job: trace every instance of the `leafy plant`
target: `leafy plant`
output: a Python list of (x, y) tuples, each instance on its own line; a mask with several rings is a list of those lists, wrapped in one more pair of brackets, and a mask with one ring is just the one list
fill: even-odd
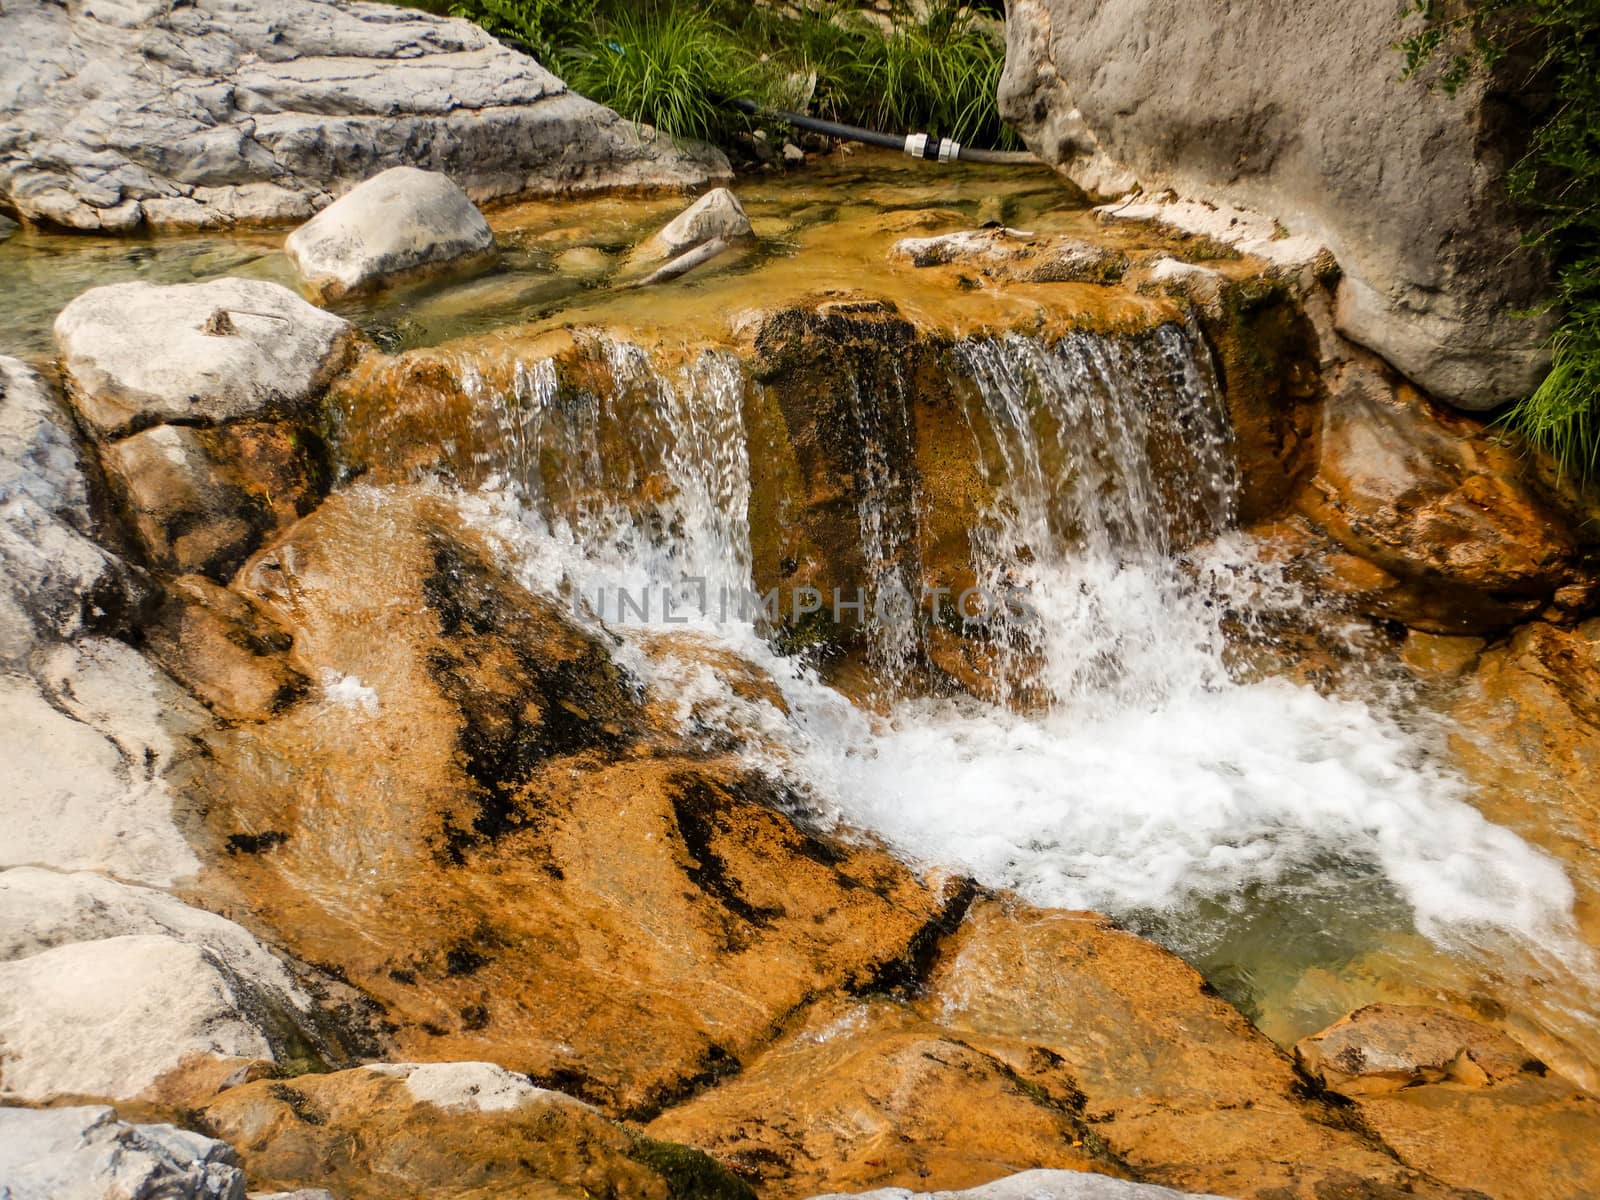
[(1422, 29), (1400, 43), (1410, 75), (1448, 53), (1438, 85), (1453, 93), (1477, 71), (1499, 68), (1514, 51), (1532, 56), (1530, 79), (1550, 88), (1551, 103), (1534, 128), (1526, 153), (1508, 174), (1507, 185), (1513, 197), (1536, 217), (1527, 241), (1544, 249), (1555, 269), (1555, 288), (1541, 311), (1555, 310), (1559, 320), (1551, 341), (1553, 367), (1535, 392), (1510, 410), (1505, 420), (1534, 444), (1553, 452), (1564, 468), (1592, 480), (1600, 463), (1600, 0), (1468, 0), (1448, 5), (1440, 0), (1413, 0), (1413, 10), (1422, 17)]
[(454, 0), (449, 7), (450, 14), (475, 21), (496, 37), (519, 44), (548, 66), (557, 60), (562, 47), (579, 36), (592, 23), (598, 0)]

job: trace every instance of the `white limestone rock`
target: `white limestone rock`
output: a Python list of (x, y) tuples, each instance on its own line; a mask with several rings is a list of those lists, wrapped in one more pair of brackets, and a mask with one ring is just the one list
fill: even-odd
[[(1308, 242), (1327, 246), (1339, 265), (1337, 322), (1340, 333), (1373, 351), (1432, 395), (1469, 409), (1488, 409), (1532, 391), (1548, 367), (1547, 321), (1515, 318), (1549, 291), (1548, 267), (1523, 241), (1521, 219), (1505, 187), (1504, 173), (1526, 148), (1527, 117), (1503, 99), (1521, 87), (1523, 69), (1511, 55), (1499, 70), (1479, 72), (1456, 92), (1430, 87), (1428, 77), (1402, 78), (1400, 57), (1390, 49), (1407, 31), (1412, 7), (1389, 0), (1302, 0), (1261, 13), (1181, 0), (1008, 0), (1006, 65), (998, 91), (1001, 111), (1038, 156), (1079, 187), (1101, 199), (1168, 191), (1204, 206), (1265, 214)], [(1252, 243), (1282, 241), (1270, 230)]]
[(46, 1109), (0, 1108), (0, 1196), (8, 1200), (244, 1200), (246, 1179), (233, 1150), (226, 1143), (168, 1125), (136, 1125), (119, 1120), (112, 1109), (101, 1105)]
[(1127, 256), (1118, 251), (1061, 235), (1040, 235), (1003, 227), (901, 239), (891, 247), (890, 256), (917, 268), (955, 264), (993, 278), (1023, 282), (1107, 282), (1119, 279), (1128, 266)]
[(279, 408), (292, 408), (314, 399), (344, 363), (352, 330), (346, 321), (315, 307), (279, 284), (230, 277), (196, 284), (160, 286), (137, 282), (94, 288), (73, 300), (58, 316), (53, 330), (78, 413), (99, 436), (114, 437), (163, 421), (216, 423)]
[(958, 1191), (916, 1192), (903, 1188), (885, 1188), (852, 1195), (834, 1194), (812, 1198), (816, 1200), (1185, 1200), (1226, 1200), (1216, 1195), (1184, 1193), (1160, 1186), (1131, 1182), (1086, 1172), (1040, 1169), (1021, 1172), (980, 1186)]
[(310, 290), (327, 301), (373, 291), (400, 277), (414, 277), (431, 269), (443, 269), (466, 260), (486, 260), (495, 243), (487, 222), (462, 189), (444, 174), (398, 166), (362, 183), (291, 234), (284, 247)]
[(146, 1093), (165, 1077), (199, 1058), (273, 1061), (273, 1048), (263, 1027), (273, 1020), (268, 1000), (206, 948), (158, 934), (135, 934), (61, 946), (0, 965), (0, 1083), (3, 1093), (29, 1102), (74, 1095), (128, 1100)]
[(210, 722), (203, 710), (133, 648), (112, 639), (89, 638), (34, 650), (39, 674), (0, 673), (0, 726), (29, 753), (0, 755), (0, 826), (7, 830), (0, 842), (0, 866), (43, 865), (65, 870), (100, 870), (132, 882), (167, 887), (197, 872), (200, 863), (177, 827), (166, 774), (187, 752), (186, 735)]
[(94, 542), (87, 486), (68, 416), (39, 376), (19, 360), (0, 357), (0, 670), (22, 671), (40, 638), (72, 638), (89, 631), (119, 629), (148, 593), (141, 575)]
[(535, 1086), (524, 1077), (491, 1063), (467, 1061), (423, 1064), (370, 1063), (365, 1069), (387, 1076), (404, 1079), (408, 1091), (414, 1100), (452, 1111), (496, 1112), (513, 1110), (535, 1103), (588, 1106), (563, 1093)]
[(472, 22), (378, 4), (328, 0), (198, 0), (180, 5), (140, 0), (63, 4), (49, 0), (8, 0), (0, 24), (0, 197), (31, 221), (116, 234), (145, 226), (219, 228), (237, 223), (302, 222), (345, 190), (399, 163), (446, 173), (477, 202), (519, 194), (564, 194), (608, 188), (686, 188), (732, 177), (726, 159), (717, 151), (648, 135), (614, 113), (575, 94), (536, 62), (498, 42)]

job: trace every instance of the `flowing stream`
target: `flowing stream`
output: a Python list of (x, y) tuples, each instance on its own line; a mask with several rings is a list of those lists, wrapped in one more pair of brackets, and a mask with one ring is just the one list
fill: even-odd
[[(506, 540), (531, 586), (560, 590), (629, 635), (694, 632), (771, 673), (789, 710), (740, 697), (713, 671), (689, 659), (634, 654), (630, 666), (679, 701), (682, 716), (803, 789), (823, 821), (879, 835), (909, 861), (962, 872), (1044, 906), (1104, 910), (1175, 947), (1281, 1038), (1310, 1032), (1347, 1009), (1375, 962), (1410, 975), (1419, 987), (1462, 988), (1461, 977), (1586, 977), (1592, 969), (1572, 930), (1573, 889), (1558, 863), (1473, 809), (1466, 785), (1439, 761), (1429, 724), (1406, 719), (1387, 685), (1375, 678), (1363, 694), (1328, 694), (1284, 678), (1249, 678), (1230, 666), (1230, 638), (1286, 617), (1333, 626), (1233, 528), (1236, 490), (1224, 407), (1206, 354), (1183, 328), (1168, 324), (1145, 336), (968, 339), (955, 355), (977, 398), (968, 409), (974, 452), (1002, 501), (972, 536), (972, 567), (987, 592), (1015, 597), (1017, 612), (993, 632), (1002, 702), (901, 695), (881, 713), (851, 704), (797, 657), (779, 657), (755, 622), (694, 596), (748, 590), (752, 559), (746, 506), (761, 448), (748, 445), (740, 415), (748, 383), (733, 355), (706, 351), (680, 371), (658, 371), (638, 346), (606, 346), (616, 388), (593, 403), (648, 394), (636, 438), (651, 443), (672, 484), (647, 517), (619, 504), (560, 511), (525, 463), (556, 449), (575, 494), (595, 495), (600, 412), (557, 411), (547, 363), (527, 365), (514, 396), (483, 396), (517, 427), (521, 460), (504, 463), (497, 494), (469, 502)], [(1553, 998), (1531, 1020), (1539, 1035), (1583, 1042), (1593, 1014)], [(873, 665), (892, 676), (915, 650), (914, 627), (880, 627)], [(871, 542), (893, 522), (876, 499), (891, 490), (874, 476), (863, 490), (860, 535)], [(679, 597), (672, 621), (615, 605), (619, 591)], [(859, 395), (867, 429), (904, 418), (904, 396)], [(1330, 973), (1348, 985), (1309, 1003), (1295, 988), (1308, 972)], [(890, 560), (881, 545), (862, 548), (869, 571)]]

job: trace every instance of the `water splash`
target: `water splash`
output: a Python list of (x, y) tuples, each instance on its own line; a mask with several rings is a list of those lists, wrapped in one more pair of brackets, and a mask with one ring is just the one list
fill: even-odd
[[(967, 700), (904, 699), (884, 717), (861, 712), (792, 659), (778, 657), (751, 623), (700, 621), (694, 628), (775, 679), (784, 708), (737, 695), (700, 666), (637, 654), (630, 663), (745, 748), (750, 760), (799, 784), (840, 827), (875, 831), (911, 861), (957, 869), (1044, 906), (1099, 909), (1139, 923), (1199, 959), (1222, 957), (1233, 927), (1267, 922), (1288, 931), (1301, 910), (1338, 929), (1339, 954), (1355, 956), (1418, 933), (1497, 968), (1532, 946), (1539, 970), (1589, 969), (1572, 930), (1573, 889), (1557, 863), (1472, 809), (1465, 785), (1436, 759), (1431, 742), (1368, 699), (1327, 695), (1282, 679), (1239, 681), (1227, 667), (1229, 623), (1280, 619), (1305, 600), (1233, 525), (1237, 492), (1225, 407), (1204, 353), (1180, 326), (1137, 337), (998, 338), (962, 343), (957, 357), (975, 395), (969, 413), (976, 453), (1000, 502), (973, 535), (973, 565), (982, 581), (1026, 596), (1029, 618), (996, 634), (1034, 705), (1024, 707)], [(750, 459), (740, 415), (745, 383), (732, 357), (706, 354), (669, 379), (636, 347), (607, 349), (619, 390), (648, 395), (636, 437), (654, 440), (671, 486), (649, 517), (614, 503), (604, 519), (576, 523), (548, 513), (531, 524), (520, 554), (533, 587), (564, 578), (661, 588), (692, 572), (748, 586)], [(864, 506), (861, 536), (879, 547), (892, 539)], [(568, 469), (594, 471), (594, 454), (580, 439)]]

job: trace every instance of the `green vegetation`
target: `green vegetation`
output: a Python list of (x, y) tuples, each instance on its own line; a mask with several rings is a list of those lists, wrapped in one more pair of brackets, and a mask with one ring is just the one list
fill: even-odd
[(848, 4), (833, 2), (794, 17), (738, 0), (454, 0), (449, 11), (475, 20), (497, 36), (527, 48), (583, 94), (674, 137), (726, 140), (752, 122), (722, 105), (723, 98), (737, 98), (894, 133), (924, 131), (973, 145), (1014, 146), (1016, 141), (999, 119), (996, 95), (1005, 54), (976, 9), (947, 0), (932, 5), (919, 19), (901, 11), (889, 33)]
[(1413, 9), (1424, 17), (1424, 29), (1401, 43), (1409, 74), (1448, 54), (1439, 85), (1453, 92), (1477, 71), (1499, 68), (1516, 53), (1532, 57), (1529, 83), (1551, 92), (1550, 105), (1537, 122), (1526, 152), (1507, 177), (1510, 193), (1536, 217), (1529, 241), (1543, 248), (1555, 268), (1555, 288), (1543, 311), (1555, 311), (1559, 321), (1552, 339), (1553, 368), (1536, 391), (1509, 411), (1507, 423), (1583, 479), (1592, 481), (1600, 464), (1600, 0), (1473, 0), (1449, 5), (1438, 0), (1413, 0)]

